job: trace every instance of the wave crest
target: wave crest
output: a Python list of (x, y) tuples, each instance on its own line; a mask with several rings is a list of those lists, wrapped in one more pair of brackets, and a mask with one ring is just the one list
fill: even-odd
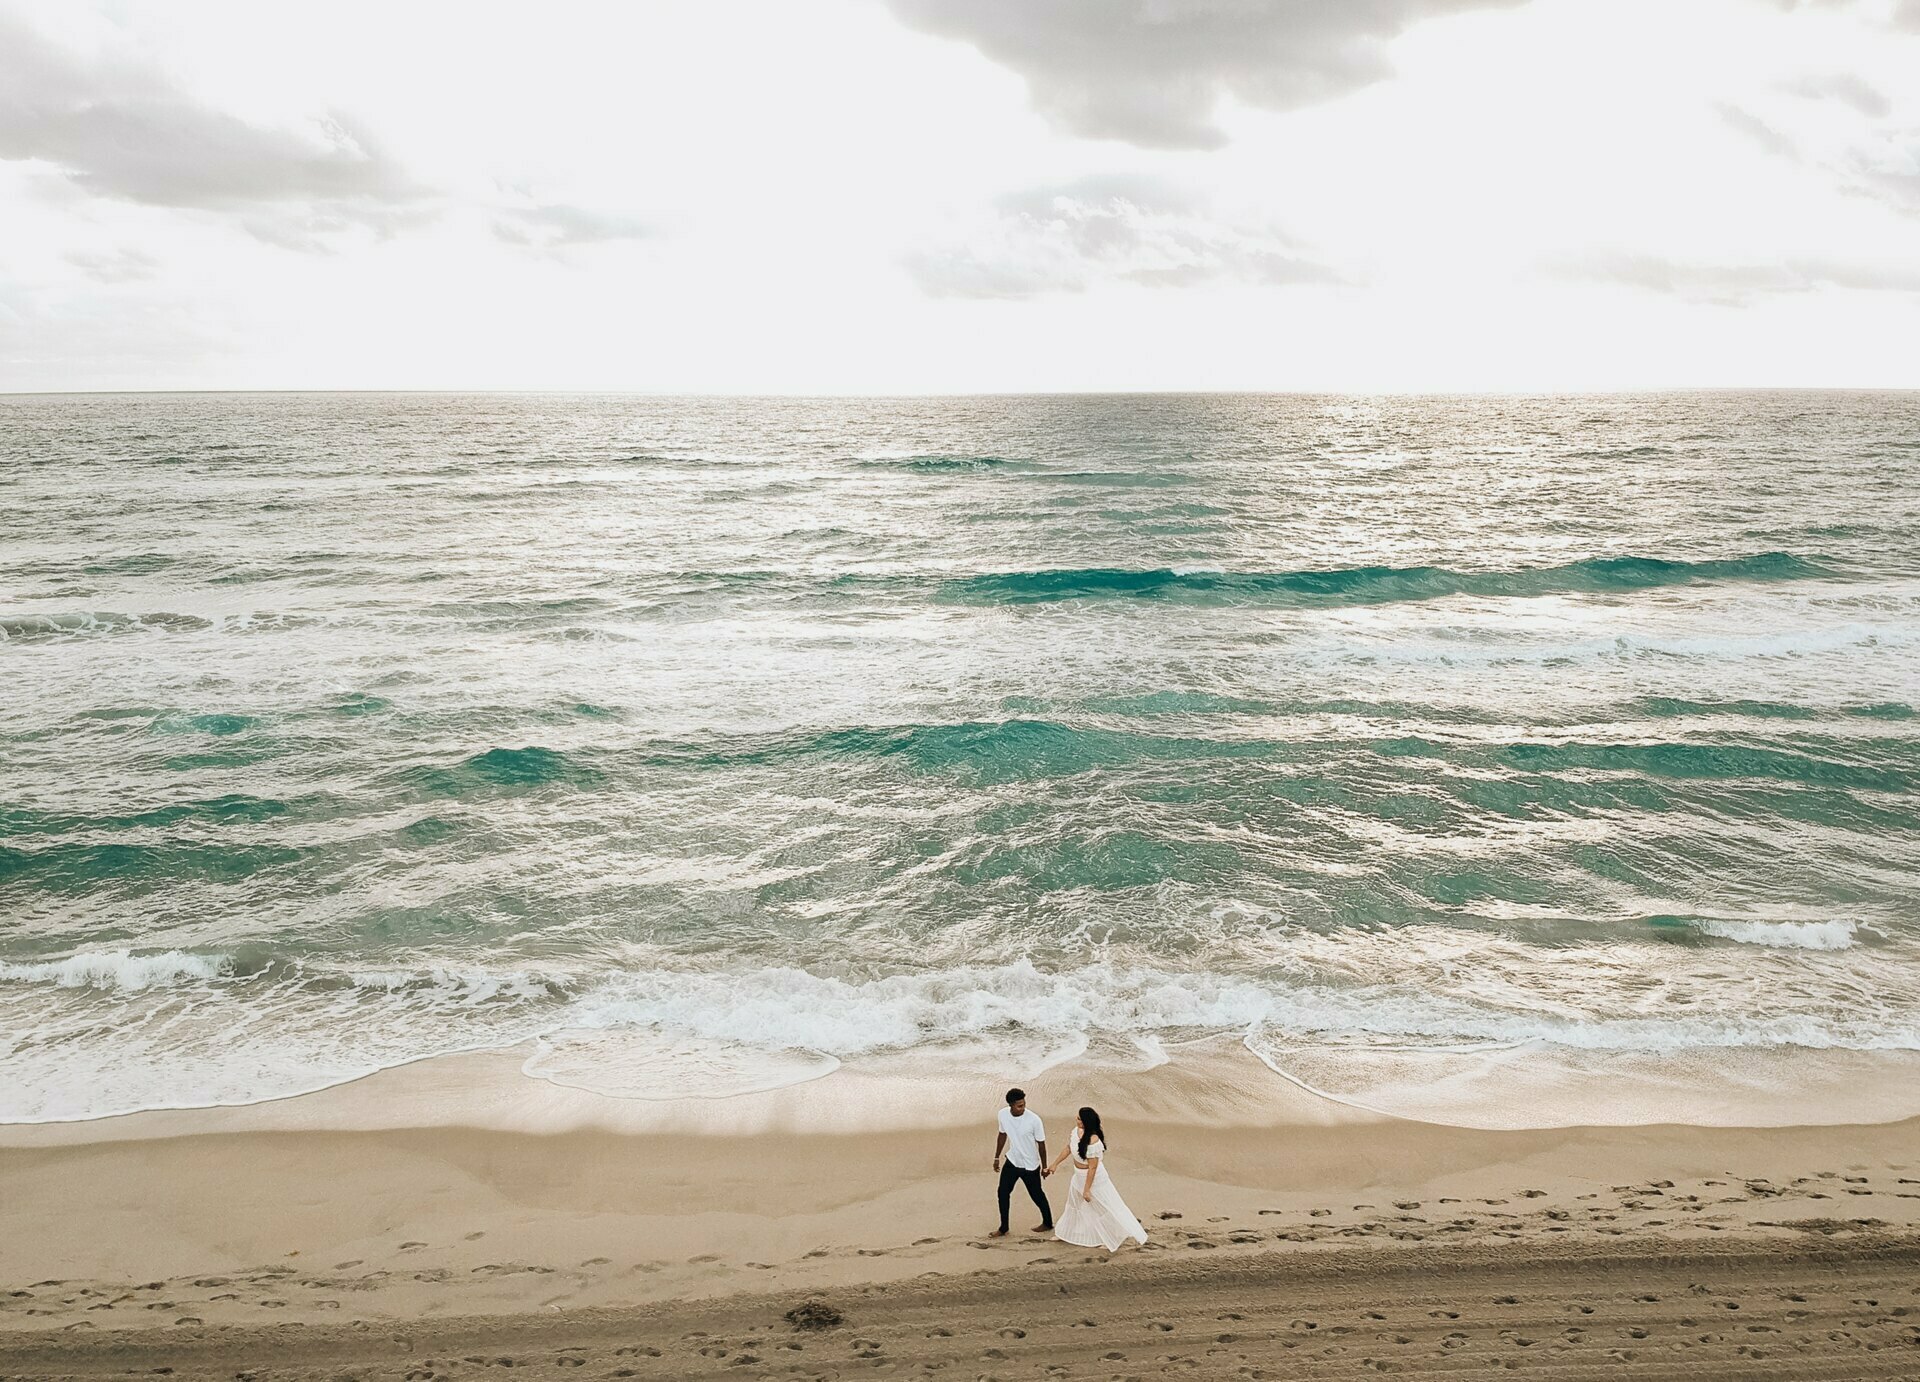
[(1699, 919), (1692, 923), (1693, 929), (1702, 934), (1742, 944), (1773, 948), (1831, 951), (1847, 949), (1856, 945), (1857, 923), (1844, 920), (1804, 921), (1771, 921), (1716, 919)]
[(1272, 572), (1236, 572), (1165, 568), (1144, 569), (1078, 568), (984, 574), (947, 581), (940, 587), (939, 598), (958, 603), (1022, 604), (1066, 600), (1127, 598), (1220, 603), (1274, 603), (1365, 604), (1425, 600), (1457, 595), (1518, 598), (1557, 594), (1608, 593), (1705, 582), (1809, 579), (1833, 574), (1825, 566), (1788, 552), (1776, 551), (1735, 558), (1676, 560), (1632, 556), (1588, 559), (1552, 566), (1501, 571), (1463, 571), (1433, 566), (1394, 567), (1382, 566)]
[(212, 628), (212, 622), (199, 616), (163, 612), (132, 614), (104, 611), (79, 611), (70, 613), (25, 615), (0, 618), (0, 641), (36, 641), (75, 637), (92, 637), (145, 630), (177, 632)]
[(193, 954), (176, 950), (144, 955), (122, 949), (113, 951), (82, 952), (62, 960), (21, 963), (0, 961), (0, 982), (43, 983), (66, 988), (90, 988), (123, 991), (135, 991), (181, 983), (210, 981), (232, 971), (231, 956)]

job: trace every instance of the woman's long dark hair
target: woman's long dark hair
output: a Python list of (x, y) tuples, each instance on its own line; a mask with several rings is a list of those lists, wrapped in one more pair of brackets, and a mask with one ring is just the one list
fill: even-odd
[(1082, 1130), (1080, 1144), (1075, 1150), (1076, 1156), (1083, 1161), (1087, 1158), (1086, 1145), (1097, 1138), (1101, 1141), (1104, 1149), (1107, 1145), (1099, 1114), (1096, 1110), (1090, 1107), (1083, 1107), (1077, 1111)]

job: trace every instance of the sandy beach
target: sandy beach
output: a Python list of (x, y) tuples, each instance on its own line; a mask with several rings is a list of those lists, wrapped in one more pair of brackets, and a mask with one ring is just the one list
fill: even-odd
[[(1385, 1118), (1329, 1102), (1281, 1081), (1242, 1053), (1221, 1050), (1144, 1072), (1068, 1063), (1029, 1082), (1036, 1106), (1064, 1134), (1073, 1097), (1096, 1098), (1113, 1132), (1114, 1176), (1152, 1233), (1148, 1247), (1107, 1257), (1024, 1232), (992, 1242), (991, 1087), (982, 1075), (935, 1081), (852, 1070), (762, 1096), (672, 1103), (613, 1100), (515, 1077), (509, 1052), (434, 1060), (277, 1104), (0, 1131), (0, 1375), (24, 1378), (135, 1372), (197, 1377), (447, 1378), (509, 1366), (604, 1377), (938, 1375), (959, 1376), (1335, 1376), (1512, 1369), (1547, 1376), (1912, 1377), (1920, 1374), (1920, 1162), (1915, 1123), (1746, 1129), (1664, 1125), (1491, 1132)], [(841, 1318), (830, 1328), (797, 1328), (786, 1313), (816, 1300)]]

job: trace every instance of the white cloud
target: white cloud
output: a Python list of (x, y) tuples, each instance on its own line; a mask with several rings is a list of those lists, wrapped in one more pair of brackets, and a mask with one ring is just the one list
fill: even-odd
[(327, 226), (355, 221), (383, 224), (428, 196), (427, 189), (400, 167), (356, 119), (334, 109), (278, 123), (257, 123), (197, 99), (144, 57), (128, 36), (108, 30), (90, 51), (62, 44), (19, 17), (0, 13), (0, 54), (5, 54), (6, 80), (0, 87), (0, 158), (46, 163), (87, 193), (159, 206), (241, 214), (253, 225), (273, 227), (287, 214)]
[(1216, 280), (1269, 285), (1333, 282), (1338, 276), (1274, 227), (1232, 225), (1203, 203), (1170, 186), (1141, 179), (1087, 179), (1056, 189), (1034, 189), (1001, 197), (988, 214), (940, 243), (918, 248), (904, 259), (917, 284), (934, 296), (1016, 298), (1051, 292), (1081, 292), (1103, 282), (1126, 282), (1150, 287), (1181, 288)]
[(509, 243), (543, 248), (646, 239), (658, 233), (651, 224), (636, 217), (559, 203), (502, 208), (493, 222), (494, 235)]
[(1829, 99), (1841, 101), (1860, 114), (1872, 119), (1883, 119), (1892, 112), (1892, 103), (1883, 92), (1854, 73), (1842, 71), (1804, 74), (1784, 83), (1784, 89), (1813, 100)]
[(1559, 267), (1568, 277), (1621, 284), (1698, 302), (1738, 307), (1764, 296), (1782, 293), (1806, 293), (1829, 287), (1870, 292), (1920, 293), (1920, 264), (1912, 261), (1883, 263), (1812, 259), (1795, 259), (1742, 263), (1687, 262), (1652, 255), (1614, 252), (1569, 260)]
[(964, 40), (1025, 78), (1035, 107), (1070, 133), (1163, 148), (1213, 149), (1227, 140), (1214, 115), (1220, 100), (1230, 96), (1260, 107), (1281, 111), (1338, 97), (1391, 75), (1387, 41), (1422, 20), (1484, 8), (1517, 0), (1121, 0), (1092, 4), (1079, 0), (890, 0), (902, 20), (933, 33)]

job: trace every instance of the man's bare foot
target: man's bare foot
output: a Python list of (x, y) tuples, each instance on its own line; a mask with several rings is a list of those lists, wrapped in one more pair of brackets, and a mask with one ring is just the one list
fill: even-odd
[(1009, 1230), (1005, 1228), (999, 1228), (992, 1231), (986, 1236), (990, 1238), (995, 1238), (1007, 1236)]
[(1033, 1228), (1031, 1232), (1036, 1235), (1050, 1233), (1054, 1231), (1054, 1226), (1051, 1224), (1043, 1224)]

